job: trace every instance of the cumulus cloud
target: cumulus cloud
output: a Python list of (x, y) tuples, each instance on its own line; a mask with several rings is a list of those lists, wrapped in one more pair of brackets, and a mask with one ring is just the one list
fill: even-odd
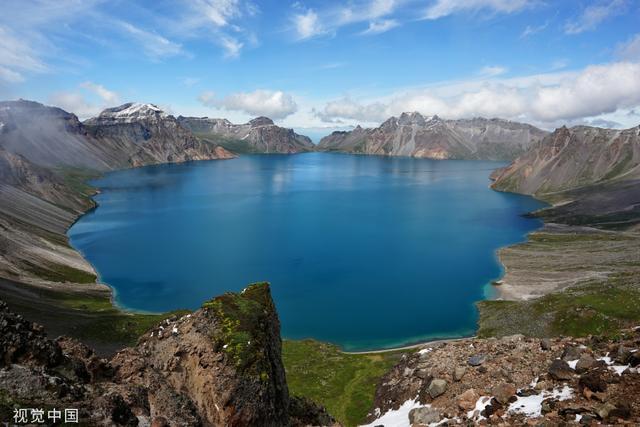
[(99, 97), (108, 105), (114, 105), (119, 103), (119, 98), (118, 94), (105, 88), (104, 86), (88, 81), (80, 84), (80, 87), (85, 89), (95, 94)]
[(519, 11), (533, 4), (533, 0), (436, 0), (435, 3), (428, 7), (424, 14), (424, 19), (437, 19), (461, 12), (485, 10), (502, 13), (511, 13)]
[(259, 89), (252, 92), (240, 92), (231, 94), (221, 99), (216, 99), (214, 92), (203, 92), (197, 99), (205, 106), (222, 108), (233, 111), (240, 111), (253, 116), (266, 116), (275, 120), (282, 119), (296, 112), (298, 108), (296, 103), (292, 96), (281, 91), (276, 91)]
[(97, 105), (91, 103), (86, 100), (82, 93), (78, 92), (58, 92), (51, 95), (48, 99), (48, 103), (61, 108), (69, 112), (76, 114), (79, 118), (84, 119), (98, 115), (102, 109)]
[(457, 83), (399, 93), (383, 99), (366, 102), (357, 102), (350, 98), (343, 98), (327, 103), (316, 115), (326, 122), (338, 122), (347, 119), (365, 122), (379, 122), (391, 116), (407, 111), (417, 111), (427, 115), (439, 115), (450, 118), (458, 118), (479, 116), (504, 118), (541, 123), (577, 120), (640, 106), (640, 63), (619, 62), (605, 65), (590, 66), (578, 73), (560, 73), (509, 79), (496, 79)]
[(103, 109), (120, 104), (120, 98), (117, 93), (108, 89), (102, 85), (88, 81), (78, 85), (78, 90), (57, 92), (48, 97), (48, 102), (65, 110), (73, 113), (82, 119), (84, 119), (98, 115)]
[(567, 22), (565, 26), (565, 32), (568, 34), (577, 34), (594, 29), (604, 21), (614, 16), (619, 15), (625, 11), (628, 4), (628, 0), (604, 0), (585, 8), (579, 16), (574, 19)]

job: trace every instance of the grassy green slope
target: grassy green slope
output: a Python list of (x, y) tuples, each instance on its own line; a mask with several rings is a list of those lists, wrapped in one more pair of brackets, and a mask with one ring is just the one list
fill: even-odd
[(355, 426), (362, 422), (371, 408), (374, 398), (376, 385), (380, 379), (392, 366), (396, 364), (403, 353), (402, 351), (382, 353), (356, 354), (342, 353), (337, 346), (312, 340), (294, 341), (285, 340), (283, 344), (283, 358), (287, 375), (287, 380), (291, 394), (306, 397), (325, 406), (332, 415), (346, 426)]

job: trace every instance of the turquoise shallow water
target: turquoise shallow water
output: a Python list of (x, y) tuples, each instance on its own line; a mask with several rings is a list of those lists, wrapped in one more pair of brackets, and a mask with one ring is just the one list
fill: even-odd
[(232, 160), (156, 166), (114, 172), (92, 183), (102, 190), (96, 197), (99, 207), (81, 218), (68, 232), (72, 242), (97, 269), (102, 281), (114, 287), (118, 304), (135, 309), (153, 311), (199, 307), (202, 302), (225, 291), (238, 291), (251, 281), (270, 281), (281, 320), (283, 335), (288, 338), (311, 337), (340, 344), (344, 349), (357, 350), (395, 346), (432, 338), (473, 334), (478, 320), (474, 302), (484, 298), (487, 283), (502, 273), (494, 252), (500, 247), (524, 240), (526, 233), (542, 225), (539, 221), (520, 216), (544, 205), (529, 197), (490, 191), (488, 175), (501, 163), (480, 161), (437, 161), (418, 159), (314, 153), (297, 155), (245, 156)]

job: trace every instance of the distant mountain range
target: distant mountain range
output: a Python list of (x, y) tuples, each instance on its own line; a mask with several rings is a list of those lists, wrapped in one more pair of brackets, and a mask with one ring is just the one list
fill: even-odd
[(236, 153), (284, 153), (288, 154), (295, 153), (313, 151), (315, 147), (310, 138), (296, 133), (291, 129), (276, 126), (271, 119), (264, 117), (258, 117), (245, 124), (233, 124), (226, 119), (219, 119), (203, 117), (188, 117), (178, 116), (178, 122), (184, 127), (190, 130), (203, 140), (220, 145)]
[(339, 131), (323, 138), (318, 145), (318, 150), (365, 154), (397, 156), (409, 156), (421, 158), (444, 159), (512, 160), (524, 152), (533, 144), (546, 136), (547, 132), (530, 125), (498, 119), (475, 118), (468, 120), (443, 120), (437, 116), (427, 117), (416, 112), (404, 113), (398, 117), (391, 117), (375, 129), (366, 129), (359, 126), (350, 132)]

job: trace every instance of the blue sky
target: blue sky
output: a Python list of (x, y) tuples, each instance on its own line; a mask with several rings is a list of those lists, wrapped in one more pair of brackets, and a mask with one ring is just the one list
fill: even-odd
[(129, 101), (152, 102), (174, 114), (222, 117), (241, 123), (256, 115), (268, 115), (282, 124), (312, 133), (359, 124), (374, 126), (390, 116), (409, 110), (451, 118), (480, 116), (499, 117), (529, 122), (545, 128), (582, 123), (626, 128), (640, 124), (640, 0), (394, 0), (304, 1), (190, 0), (158, 1), (3, 0), (3, 11), (0, 15), (0, 99), (27, 98), (59, 106), (86, 118), (98, 113), (101, 109)]

